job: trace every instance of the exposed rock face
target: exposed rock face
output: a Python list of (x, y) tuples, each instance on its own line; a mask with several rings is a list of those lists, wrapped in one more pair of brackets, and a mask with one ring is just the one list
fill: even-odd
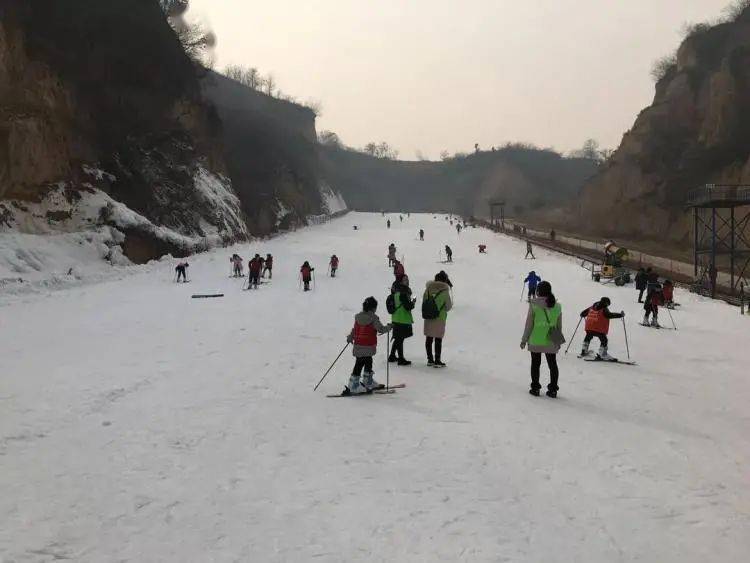
[(647, 239), (666, 241), (676, 247), (690, 244), (690, 217), (683, 208), (689, 190), (708, 183), (750, 183), (750, 11), (746, 11), (736, 22), (721, 24), (687, 38), (678, 50), (676, 67), (657, 84), (654, 102), (639, 115), (632, 129), (625, 134), (621, 145), (599, 174), (585, 186), (580, 199), (579, 231), (637, 241)]

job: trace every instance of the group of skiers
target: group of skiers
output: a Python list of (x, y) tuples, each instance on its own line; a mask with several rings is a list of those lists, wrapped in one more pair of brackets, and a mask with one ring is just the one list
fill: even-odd
[[(247, 289), (258, 289), (261, 278), (265, 278), (267, 273), (270, 280), (273, 275), (273, 257), (269, 252), (264, 259), (257, 253), (248, 263), (248, 285)], [(243, 258), (235, 252), (230, 258), (230, 262), (232, 270), (232, 277), (244, 277), (243, 262)]]
[[(662, 284), (659, 280), (658, 274), (650, 268), (640, 268), (635, 277), (635, 285), (638, 292), (638, 303), (644, 303), (644, 318), (642, 324), (645, 326), (660, 327), (658, 320), (659, 307), (662, 306), (672, 309), (675, 307), (674, 300), (674, 285), (672, 281), (668, 279)], [(645, 301), (643, 298), (644, 292), (646, 295)]]

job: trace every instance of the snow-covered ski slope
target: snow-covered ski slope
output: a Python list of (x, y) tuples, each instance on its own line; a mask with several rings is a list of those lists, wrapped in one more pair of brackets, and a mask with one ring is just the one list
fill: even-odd
[[(6, 297), (0, 309), (0, 561), (152, 562), (455, 561), (569, 562), (740, 562), (750, 554), (750, 384), (747, 366), (748, 321), (733, 308), (678, 291), (677, 331), (659, 331), (637, 326), (642, 313), (633, 288), (596, 285), (574, 261), (536, 248), (537, 261), (524, 261), (525, 244), (475, 228), (458, 235), (443, 218), (415, 214), (387, 230), (382, 216), (352, 213), (333, 222), (248, 246), (220, 250), (191, 259), (191, 284), (173, 285), (173, 264), (159, 264), (123, 279), (36, 296)], [(353, 363), (348, 351), (316, 393), (312, 388), (339, 352), (364, 297), (375, 295), (385, 321), (385, 299), (392, 277), (386, 262), (387, 244), (394, 241), (417, 293), (443, 267), (455, 284), (455, 309), (450, 315), (444, 349), (445, 370), (425, 367), (421, 319), (405, 348), (414, 366), (390, 369), (391, 381), (408, 385), (394, 394), (331, 401), (324, 394), (341, 391)], [(581, 333), (567, 357), (562, 355), (559, 399), (529, 396), (529, 354), (518, 349), (527, 304), (520, 302), (522, 278), (532, 268), (552, 283), (563, 308), (565, 332), (570, 339), (580, 310), (605, 294), (626, 311), (634, 367), (576, 360)], [(243, 280), (229, 279), (229, 256), (236, 250), (247, 260), (253, 252), (275, 254), (274, 281), (257, 291), (241, 291)], [(306, 258), (318, 269), (315, 292), (299, 292), (298, 269)], [(612, 323), (611, 353), (626, 357), (620, 321)], [(326, 278), (327, 258), (335, 252), (342, 260), (339, 278)], [(438, 264), (439, 251), (447, 243), (455, 250), (453, 265)], [(385, 379), (385, 351), (382, 343), (376, 361), (377, 379)], [(191, 293), (225, 292), (221, 299), (193, 300)], [(426, 229), (426, 242), (416, 240), (419, 227)], [(477, 254), (480, 242), (488, 244), (488, 255)]]

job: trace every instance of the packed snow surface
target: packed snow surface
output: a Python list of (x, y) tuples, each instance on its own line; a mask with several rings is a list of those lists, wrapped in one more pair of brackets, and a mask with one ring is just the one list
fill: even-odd
[[(38, 295), (0, 295), (0, 562), (214, 561), (300, 562), (317, 561), (706, 562), (745, 562), (750, 551), (750, 382), (747, 376), (747, 332), (749, 319), (728, 306), (677, 290), (676, 331), (642, 328), (634, 289), (595, 284), (574, 260), (536, 249), (537, 261), (524, 261), (524, 243), (471, 227), (460, 235), (441, 217), (414, 215), (386, 230), (384, 216), (353, 213), (330, 223), (265, 241), (199, 255), (190, 260), (191, 284), (173, 284), (173, 263), (161, 262), (127, 277)], [(390, 369), (390, 382), (408, 384), (393, 395), (328, 399), (343, 388), (354, 360), (347, 351), (317, 392), (311, 390), (343, 347), (354, 316), (368, 295), (379, 298), (381, 319), (386, 320), (385, 298), (392, 279), (385, 256), (389, 242), (395, 242), (417, 293), (443, 267), (455, 285), (455, 309), (449, 315), (442, 371), (425, 367), (420, 319), (405, 349), (414, 366)], [(557, 400), (529, 396), (529, 353), (518, 349), (527, 307), (521, 300), (521, 281), (531, 268), (550, 281), (562, 306), (566, 336), (571, 337), (581, 309), (606, 294), (616, 310), (625, 309), (635, 367), (576, 360), (580, 331), (569, 355), (560, 354), (560, 394)], [(242, 291), (243, 280), (229, 278), (231, 253), (275, 255), (274, 279), (256, 291)], [(299, 291), (298, 270), (305, 259), (316, 267), (316, 291)], [(612, 322), (610, 353), (626, 357), (622, 323)], [(327, 259), (335, 252), (341, 259), (339, 278), (326, 278)], [(386, 380), (384, 336), (375, 363), (378, 380)], [(453, 265), (438, 264), (439, 252), (448, 243), (454, 249)], [(191, 294), (217, 292), (224, 298), (191, 300)], [(479, 243), (488, 244), (488, 255), (477, 254)], [(417, 240), (418, 229), (425, 228), (425, 243)], [(660, 321), (672, 326), (665, 310)]]

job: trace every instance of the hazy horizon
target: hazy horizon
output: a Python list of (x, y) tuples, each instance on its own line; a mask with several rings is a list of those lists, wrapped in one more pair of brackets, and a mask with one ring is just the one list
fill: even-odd
[(190, 16), (206, 23), (217, 33), (216, 68), (222, 71), (227, 64), (250, 66), (274, 75), (281, 90), (301, 101), (318, 100), (323, 105), (317, 131), (334, 130), (346, 144), (360, 148), (370, 141), (386, 141), (400, 151), (400, 159), (413, 160), (417, 151), (434, 160), (444, 150), (470, 152), (476, 142), (484, 149), (512, 141), (530, 142), (564, 152), (580, 147), (587, 138), (597, 139), (603, 147), (615, 149), (641, 109), (651, 103), (655, 87), (649, 72), (655, 60), (677, 49), (684, 23), (717, 19), (730, 0), (685, 0), (623, 1), (580, 0), (573, 8), (556, 1), (467, 0), (461, 3), (448, 0), (373, 3), (363, 0), (323, 0), (304, 2), (285, 0), (249, 6), (242, 0), (192, 0)]

